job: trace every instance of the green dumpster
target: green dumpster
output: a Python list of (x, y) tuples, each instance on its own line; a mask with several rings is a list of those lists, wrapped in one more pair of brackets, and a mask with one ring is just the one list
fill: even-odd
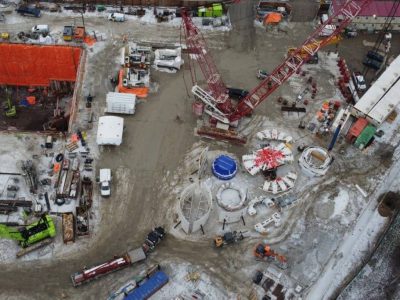
[(222, 4), (218, 3), (214, 3), (212, 6), (212, 16), (215, 17), (221, 17), (223, 14), (223, 8)]
[(223, 8), (222, 4), (219, 3), (215, 3), (211, 5), (213, 6), (207, 7), (202, 6), (198, 8), (198, 16), (201, 17), (207, 17), (209, 18), (214, 17), (221, 17), (223, 14)]
[(364, 128), (364, 129), (358, 137), (355, 142), (355, 146), (360, 149), (363, 149), (370, 141), (373, 137), (377, 129), (373, 125), (369, 124), (369, 125)]

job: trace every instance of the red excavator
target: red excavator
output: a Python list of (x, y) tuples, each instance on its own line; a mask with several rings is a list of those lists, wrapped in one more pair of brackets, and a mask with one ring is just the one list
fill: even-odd
[(288, 265), (287, 264), (287, 258), (284, 256), (274, 251), (269, 245), (261, 243), (260, 243), (258, 244), (257, 244), (254, 250), (254, 255), (257, 259), (261, 260), (275, 263), (278, 267), (282, 269), (286, 269)]

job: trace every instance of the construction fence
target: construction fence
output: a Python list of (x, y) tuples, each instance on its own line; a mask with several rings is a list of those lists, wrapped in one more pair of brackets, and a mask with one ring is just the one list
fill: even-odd
[[(151, 6), (180, 7), (195, 7), (199, 6), (210, 5), (213, 3), (220, 3), (224, 1), (218, 0), (211, 1), (209, 0), (81, 0), (59, 1), (50, 1), (64, 5), (78, 4), (95, 5), (105, 5), (122, 6), (120, 5), (129, 6), (140, 6), (147, 7)], [(29, 0), (28, 2), (32, 3), (36, 3), (38, 1)]]

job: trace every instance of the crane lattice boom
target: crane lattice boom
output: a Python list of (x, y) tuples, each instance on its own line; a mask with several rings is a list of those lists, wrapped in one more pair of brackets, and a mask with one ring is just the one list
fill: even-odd
[[(371, 0), (353, 1), (348, 1), (325, 22), (318, 27), (297, 50), (280, 65), (242, 100), (238, 105), (232, 114), (229, 117), (230, 122), (238, 120), (252, 112), (256, 106), (260, 104), (264, 100), (278, 88), (321, 48), (327, 44), (347, 27), (365, 6), (369, 4)], [(335, 21), (340, 15), (342, 20), (330, 34), (321, 41), (320, 38), (320, 34), (330, 25), (335, 25)], [(306, 59), (302, 58), (301, 53), (307, 52), (308, 56)], [(314, 45), (311, 47), (308, 45)]]
[[(198, 28), (194, 25), (192, 20), (185, 8), (182, 12), (182, 18), (187, 47), (190, 54), (195, 57), (206, 81), (211, 94), (222, 109), (223, 110), (227, 110), (231, 109), (231, 103), (228, 98), (227, 89), (211, 56), (203, 36)], [(192, 74), (192, 81), (196, 84), (196, 77), (193, 70), (191, 70)]]
[[(270, 95), (301, 67), (307, 61), (323, 47), (328, 44), (340, 34), (352, 21), (360, 12), (363, 8), (369, 4), (372, 0), (348, 0), (311, 34), (302, 45), (292, 52), (292, 54), (255, 88), (234, 108), (232, 102), (227, 93), (227, 89), (207, 48), (206, 43), (200, 31), (193, 23), (185, 9), (182, 14), (183, 25), (185, 33), (186, 41), (189, 52), (195, 55), (211, 94), (215, 98), (217, 107), (228, 118), (230, 122), (234, 122), (249, 114), (264, 100)], [(329, 30), (327, 35), (321, 39), (321, 34), (325, 31)], [(193, 83), (196, 81), (192, 72)], [(305, 58), (304, 53), (309, 53)], [(341, 21), (338, 22), (339, 16)]]

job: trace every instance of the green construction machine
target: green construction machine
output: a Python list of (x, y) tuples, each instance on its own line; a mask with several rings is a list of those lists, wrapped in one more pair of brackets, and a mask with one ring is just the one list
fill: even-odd
[(14, 106), (11, 100), (11, 97), (8, 93), (7, 98), (7, 99), (4, 104), (5, 113), (6, 117), (16, 117), (17, 113), (16, 108), (15, 104)]
[(43, 215), (40, 220), (24, 227), (18, 228), (14, 228), (3, 225), (0, 224), (0, 238), (10, 239), (18, 241), (21, 247), (26, 248), (44, 240), (48, 238), (52, 238), (56, 235), (56, 231), (54, 223), (51, 217), (47, 215)]

